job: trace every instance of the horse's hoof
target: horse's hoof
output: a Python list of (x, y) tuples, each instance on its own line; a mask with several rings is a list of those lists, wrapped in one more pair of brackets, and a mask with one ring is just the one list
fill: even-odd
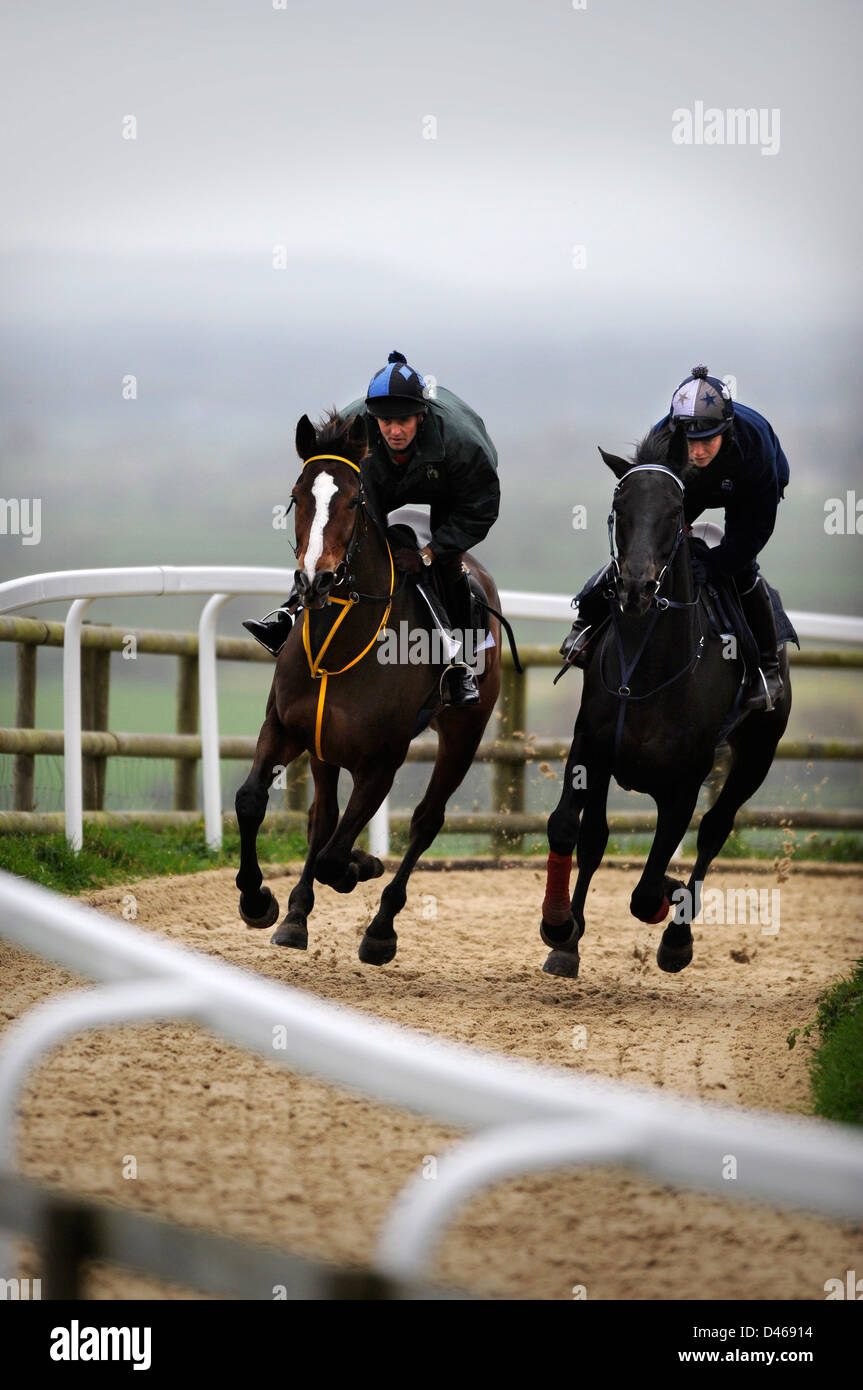
[(340, 879), (330, 885), (334, 891), (343, 894), (347, 894), (353, 891), (356, 887), (359, 880), (359, 872), (356, 864), (349, 864), (348, 868)]
[(271, 944), (303, 950), (307, 949), (308, 941), (307, 926), (305, 920), (291, 920), (290, 913), (283, 921), (270, 939)]
[(667, 897), (664, 896), (659, 910), (653, 915), (646, 915), (642, 912), (637, 910), (631, 905), (630, 910), (637, 919), (648, 924), (653, 925), (662, 923), (667, 917), (670, 910), (670, 903)]
[(316, 866), (315, 875), (317, 880), (341, 894), (347, 894), (354, 890), (359, 880), (358, 865), (354, 862), (349, 862), (340, 873), (328, 873), (325, 865), (321, 873)]
[(681, 946), (673, 946), (661, 941), (657, 951), (657, 963), (662, 970), (668, 973), (677, 973), (683, 970), (691, 961), (693, 957), (693, 946), (691, 940)]
[(371, 937), (366, 933), (363, 937), (358, 950), (360, 962), (381, 966), (391, 962), (397, 953), (397, 937), (395, 933), (390, 937), (382, 939)]
[(578, 951), (566, 951), (559, 949), (555, 949), (550, 952), (542, 968), (544, 972), (555, 976), (575, 979), (578, 975), (580, 962)]
[(567, 921), (559, 925), (548, 923), (543, 916), (541, 921), (540, 930), (541, 941), (554, 950), (568, 946), (576, 946), (584, 931), (584, 926), (576, 924), (574, 917), (571, 913)]
[(358, 881), (363, 882), (383, 876), (385, 870), (382, 861), (378, 858), (361, 851), (354, 851), (351, 856), (351, 862), (356, 865), (358, 872)]
[(239, 906), (239, 914), (248, 927), (259, 929), (268, 928), (276, 921), (279, 911), (279, 904), (269, 888), (263, 886), (260, 891), (262, 897), (267, 900), (267, 905), (263, 914), (257, 917), (250, 916), (243, 910), (243, 895), (241, 894)]

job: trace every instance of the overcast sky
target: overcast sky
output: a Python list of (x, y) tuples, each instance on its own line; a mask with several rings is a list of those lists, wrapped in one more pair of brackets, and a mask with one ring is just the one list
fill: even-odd
[[(425, 285), (446, 284), (466, 293), (504, 286), (521, 300), (573, 284), (572, 246), (587, 248), (579, 290), (594, 306), (661, 289), (670, 301), (711, 304), (726, 294), (745, 295), (755, 312), (840, 314), (859, 282), (856, 129), (859, 118), (860, 8), (849, 0), (733, 0), (718, 7), (694, 6), (686, 0), (587, 0), (583, 10), (564, 0), (418, 4), (288, 0), (283, 10), (264, 0), (181, 0), (173, 4), (95, 0), (6, 7), (3, 23), (3, 246), (126, 252), (243, 252), (267, 258), (278, 243), (297, 261), (332, 258), (401, 270)], [(682, 145), (672, 142), (673, 111), (706, 107), (779, 112), (769, 155), (757, 145)], [(137, 139), (123, 139), (123, 117), (137, 120)]]
[[(478, 406), (494, 434), (577, 423), (601, 410), (608, 447), (620, 449), (666, 410), (672, 389), (698, 359), (739, 379), (739, 397), (769, 415), (784, 441), (797, 426), (831, 429), (826, 458), (847, 471), (858, 428), (859, 225), (860, 7), (849, 0), (732, 0), (714, 7), (673, 0), (543, 0), (357, 4), (352, 0), (175, 0), (42, 1), (6, 7), (2, 18), (0, 274), (0, 351), (16, 416), (13, 440), (35, 438), (58, 409), (118, 399), (122, 374), (140, 371), (142, 407), (172, 409), (169, 376), (189, 396), (188, 417), (230, 433), (228, 418), (258, 382), (285, 413), (286, 439), (298, 415), (355, 397), (394, 347)], [(761, 114), (753, 143), (732, 143), (725, 113), (739, 107)], [(713, 126), (726, 143), (698, 143), (697, 115), (714, 110)], [(695, 122), (692, 144), (677, 143), (683, 111)], [(791, 467), (825, 467), (806, 445)], [(284, 269), (273, 265), (274, 247), (285, 247)]]

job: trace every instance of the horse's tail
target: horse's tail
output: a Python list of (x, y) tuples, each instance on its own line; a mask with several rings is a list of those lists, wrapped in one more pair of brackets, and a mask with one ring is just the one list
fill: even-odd
[(486, 611), (498, 619), (506, 632), (508, 639), (515, 669), (519, 674), (523, 674), (524, 669), (520, 661), (514, 636), (509, 622), (502, 613), (491, 606), (485, 598), (480, 598), (479, 601)]

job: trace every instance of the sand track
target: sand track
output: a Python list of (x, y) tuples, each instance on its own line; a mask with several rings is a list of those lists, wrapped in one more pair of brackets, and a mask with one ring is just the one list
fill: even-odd
[[(135, 894), (138, 926), (368, 1013), (508, 1054), (715, 1101), (808, 1114), (807, 1042), (788, 1050), (787, 1033), (813, 1017), (818, 993), (860, 954), (859, 898), (863, 874), (792, 873), (781, 885), (781, 926), (774, 936), (757, 925), (697, 926), (694, 963), (678, 977), (661, 974), (654, 961), (660, 928), (639, 925), (628, 914), (628, 898), (638, 874), (606, 867), (593, 880), (579, 982), (559, 981), (540, 972), (545, 953), (537, 934), (543, 875), (528, 869), (416, 873), (399, 924), (399, 955), (384, 969), (359, 965), (356, 945), (374, 910), (381, 881), (362, 885), (348, 898), (320, 889), (306, 954), (278, 948), (239, 922), (232, 870), (146, 881), (87, 895), (85, 900), (119, 917), (125, 893)], [(457, 1133), (273, 1068), (189, 1026), (171, 1024), (92, 1033), (57, 1049), (35, 1075), (22, 1111), (19, 1134), (22, 1169), (27, 1175), (198, 1225), (344, 1262), (368, 1262), (386, 1208), (400, 1185)], [(592, 1169), (502, 1183), (470, 1204), (443, 1239), (431, 1273), (442, 1281), (508, 1297), (570, 1299), (574, 1285), (585, 1285), (589, 1298), (743, 1298), (824, 1299), (824, 1280), (863, 1267), (863, 1228), (665, 1189), (652, 1180)], [(74, 982), (68, 974), (1, 942), (4, 1026), (31, 1004)], [(176, 1296), (117, 1271), (95, 1270), (91, 1290), (95, 1297)], [(776, 874), (731, 866), (710, 876), (719, 888), (777, 887)], [(285, 910), (293, 876), (267, 879)], [(138, 1178), (122, 1177), (127, 1155), (137, 1159)]]

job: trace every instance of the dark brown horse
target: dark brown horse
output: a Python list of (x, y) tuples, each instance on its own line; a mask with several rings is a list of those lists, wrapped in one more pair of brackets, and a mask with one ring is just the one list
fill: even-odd
[[(304, 611), (279, 655), (251, 772), (235, 797), (241, 839), (241, 864), (236, 878), (242, 919), (251, 927), (269, 927), (277, 920), (278, 902), (262, 881), (255, 843), (275, 773), (308, 749), (315, 793), (308, 816), (308, 851), (301, 877), (289, 896), (288, 912), (271, 939), (274, 944), (307, 948), (307, 918), (313, 907), (315, 879), (342, 893), (384, 872), (381, 860), (354, 846), (357, 837), (384, 800), (405, 757), (422, 709), (437, 709), (430, 726), (438, 733), (438, 752), (429, 784), (411, 819), (409, 847), (360, 943), (360, 960), (379, 965), (392, 961), (398, 945), (393, 921), (406, 902), (406, 884), (416, 862), (442, 828), (447, 800), (469, 770), (500, 689), (500, 624), (491, 616), (488, 625), (495, 644), (483, 654), (479, 704), (441, 707), (438, 688), (447, 658), (428, 644), (429, 661), (416, 661), (417, 645), (411, 642), (408, 660), (382, 663), (384, 630), (414, 634), (429, 630), (429, 612), (415, 585), (396, 574), (383, 527), (386, 519), (375, 516), (364, 494), (360, 464), (367, 450), (365, 423), (359, 416), (347, 424), (334, 411), (319, 433), (305, 415), (297, 424), (296, 447), (304, 466), (291, 495), (296, 508), (297, 585)], [(464, 558), (492, 607), (500, 608), (494, 580), (470, 554)], [(336, 787), (341, 767), (352, 773), (353, 790), (340, 818)]]

